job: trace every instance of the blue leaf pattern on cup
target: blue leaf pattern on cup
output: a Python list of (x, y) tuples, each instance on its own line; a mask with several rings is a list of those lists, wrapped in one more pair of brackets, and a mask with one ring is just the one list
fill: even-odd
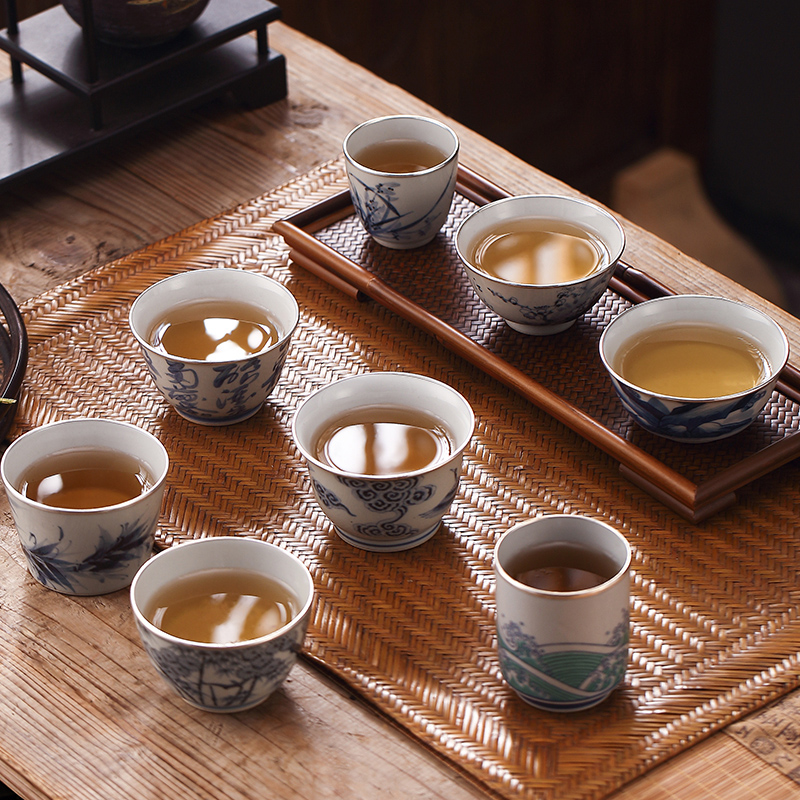
[(302, 646), (304, 635), (303, 627), (256, 648), (243, 648), (208, 650), (180, 642), (168, 643), (158, 639), (140, 626), (139, 629), (144, 647), (154, 664), (184, 699), (197, 706), (214, 710), (235, 711), (245, 709), (260, 702), (282, 682), (291, 669)]
[(689, 402), (671, 401), (639, 391), (632, 387), (621, 383), (611, 376), (612, 383), (623, 406), (644, 429), (666, 438), (696, 442), (711, 441), (729, 437), (747, 428), (761, 409), (771, 390), (765, 389), (728, 400), (710, 400), (706, 402)]
[(70, 553), (71, 541), (64, 541), (63, 529), (59, 528), (58, 541), (40, 546), (33, 532), (28, 533), (33, 545), (23, 545), (23, 550), (33, 574), (41, 583), (49, 588), (76, 593), (94, 584), (115, 581), (128, 570), (131, 562), (138, 562), (150, 552), (156, 520), (139, 520), (122, 525), (117, 536), (103, 529), (95, 551), (80, 560)]
[(413, 218), (399, 212), (394, 204), (396, 183), (381, 182), (373, 186), (367, 184), (355, 176), (351, 176), (351, 194), (354, 206), (366, 230), (377, 239), (391, 239), (398, 242), (411, 242), (427, 238), (433, 226), (440, 227), (444, 203), (449, 210), (452, 194), (450, 185), (446, 186), (431, 207)]

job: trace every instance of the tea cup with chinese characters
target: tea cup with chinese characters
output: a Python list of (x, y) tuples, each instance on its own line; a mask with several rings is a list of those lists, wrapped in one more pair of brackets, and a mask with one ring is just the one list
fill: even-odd
[(168, 453), (157, 438), (145, 430), (125, 422), (93, 417), (52, 422), (27, 432), (12, 442), (0, 461), (0, 472), (31, 576), (48, 588), (64, 594), (83, 596), (105, 594), (128, 587), (140, 566), (151, 556), (169, 467)]
[[(234, 712), (249, 709), (263, 702), (279, 687), (289, 673), (304, 642), (314, 598), (314, 588), (311, 573), (296, 556), (281, 547), (258, 539), (226, 536), (195, 540), (174, 546), (157, 554), (140, 569), (131, 584), (130, 597), (135, 621), (144, 647), (153, 665), (169, 686), (190, 704), (207, 711)], [(170, 632), (182, 633), (189, 614), (196, 612), (202, 597), (202, 585), (212, 586), (210, 597), (214, 606), (227, 605), (231, 611), (227, 624), (219, 626), (214, 637), (197, 640)], [(240, 635), (243, 616), (251, 617), (259, 602), (258, 588), (262, 585), (279, 593), (284, 611), (266, 627), (261, 635)], [(169, 619), (164, 612), (171, 602), (177, 610)], [(207, 606), (200, 607), (209, 614)]]
[(168, 277), (148, 287), (134, 300), (129, 315), (130, 328), (139, 345), (155, 385), (170, 405), (184, 418), (203, 425), (230, 425), (247, 419), (257, 413), (277, 384), (299, 316), (299, 308), (291, 292), (278, 282), (260, 273), (232, 268), (209, 268), (192, 270)]
[(480, 207), (463, 221), (456, 232), (456, 249), (468, 278), (479, 299), (515, 330), (530, 335), (547, 335), (564, 331), (597, 302), (608, 286), (625, 245), (625, 236), (621, 225), (610, 213), (594, 203), (568, 196), (527, 195), (504, 198)]
[(295, 414), (292, 427), (293, 439), (305, 460), (316, 499), (343, 541), (365, 550), (389, 552), (414, 548), (435, 535), (458, 490), (463, 451), (472, 437), (475, 417), (467, 401), (454, 388), (426, 376), (399, 372), (376, 372), (345, 378), (323, 387), (305, 400)]

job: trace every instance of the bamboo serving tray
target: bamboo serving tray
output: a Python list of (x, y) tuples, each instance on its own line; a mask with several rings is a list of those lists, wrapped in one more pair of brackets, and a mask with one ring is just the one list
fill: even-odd
[(639, 429), (622, 409), (598, 355), (598, 342), (604, 326), (629, 305), (674, 292), (641, 270), (620, 261), (607, 293), (570, 331), (550, 337), (529, 337), (513, 331), (476, 299), (454, 247), (455, 231), (462, 220), (479, 205), (508, 196), (504, 190), (462, 165), (451, 215), (442, 234), (429, 246), (411, 251), (393, 251), (373, 243), (358, 222), (347, 190), (276, 223), (275, 228), (292, 248), (292, 260), (346, 292), (357, 292), (374, 299), (438, 339), (456, 353), (511, 388), (616, 459), (624, 476), (691, 521), (701, 521), (735, 502), (737, 490), (800, 455), (800, 372), (787, 364), (775, 392), (757, 422), (745, 432), (724, 442), (698, 445), (670, 442)]
[[(318, 597), (302, 657), (328, 672), (494, 797), (533, 800), (599, 800), (650, 768), (798, 685), (800, 629), (796, 599), (800, 543), (796, 534), (798, 470), (791, 465), (772, 473), (766, 492), (743, 486), (739, 502), (702, 523), (690, 523), (620, 476), (615, 459), (527, 399), (379, 303), (361, 303), (352, 284), (346, 294), (297, 265), (273, 225), (346, 189), (343, 165), (337, 160), (261, 197), (41, 295), (23, 306), (31, 354), (12, 436), (49, 421), (77, 416), (100, 416), (126, 420), (155, 434), (169, 451), (170, 469), (157, 542), (160, 547), (206, 536), (251, 536), (273, 542), (299, 556), (312, 572)], [(476, 411), (476, 430), (466, 454), (458, 493), (437, 534), (423, 545), (402, 553), (367, 553), (343, 543), (317, 504), (303, 462), (290, 437), (294, 410), (311, 392), (341, 377), (374, 370), (404, 370), (430, 375), (460, 390)], [(495, 646), (492, 555), (497, 538), (514, 523), (547, 513), (580, 513), (605, 520), (625, 534), (633, 548), (630, 657), (624, 684), (596, 709), (567, 715), (536, 711), (517, 698), (501, 677)], [(297, 298), (302, 313), (279, 384), (263, 409), (249, 421), (223, 428), (198, 426), (180, 418), (155, 389), (127, 323), (130, 306), (139, 293), (159, 279), (190, 269), (218, 267), (259, 271), (285, 284)], [(595, 329), (587, 322), (560, 340), (593, 339)], [(483, 335), (502, 344), (508, 332), (489, 321)], [(432, 248), (437, 256), (448, 251), (447, 234)], [(366, 254), (371, 245), (354, 231)], [(269, 716), (269, 706), (248, 713)]]

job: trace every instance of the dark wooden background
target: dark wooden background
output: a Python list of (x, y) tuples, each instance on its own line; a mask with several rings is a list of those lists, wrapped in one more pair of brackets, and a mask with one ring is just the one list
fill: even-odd
[(715, 0), (499, 0), (492, 2), (473, 0), (412, 0), (402, 3), (365, 2), (361, 0), (279, 0), (285, 21), (411, 92), (547, 172), (602, 200), (606, 197), (609, 180), (617, 170), (660, 146), (671, 145), (703, 160), (708, 136)]
[[(702, 160), (708, 136), (708, 113), (715, 0), (482, 0), (408, 0), (402, 4), (365, 0), (278, 0), (284, 21), (416, 95), (543, 170), (601, 200), (606, 200), (610, 178), (617, 170), (662, 145), (672, 145)], [(53, 0), (17, 0), (21, 18), (53, 5)]]

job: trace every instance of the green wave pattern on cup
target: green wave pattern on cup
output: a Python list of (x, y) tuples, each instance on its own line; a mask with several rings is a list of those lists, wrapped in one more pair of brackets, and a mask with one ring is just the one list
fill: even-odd
[(503, 627), (499, 634), (499, 653), (503, 672), (510, 686), (527, 702), (539, 708), (555, 710), (577, 710), (590, 707), (602, 701), (620, 682), (624, 676), (628, 650), (629, 634), (628, 613), (624, 611), (620, 622), (604, 643), (562, 643), (538, 644), (533, 636), (526, 635), (517, 623), (512, 622)]

